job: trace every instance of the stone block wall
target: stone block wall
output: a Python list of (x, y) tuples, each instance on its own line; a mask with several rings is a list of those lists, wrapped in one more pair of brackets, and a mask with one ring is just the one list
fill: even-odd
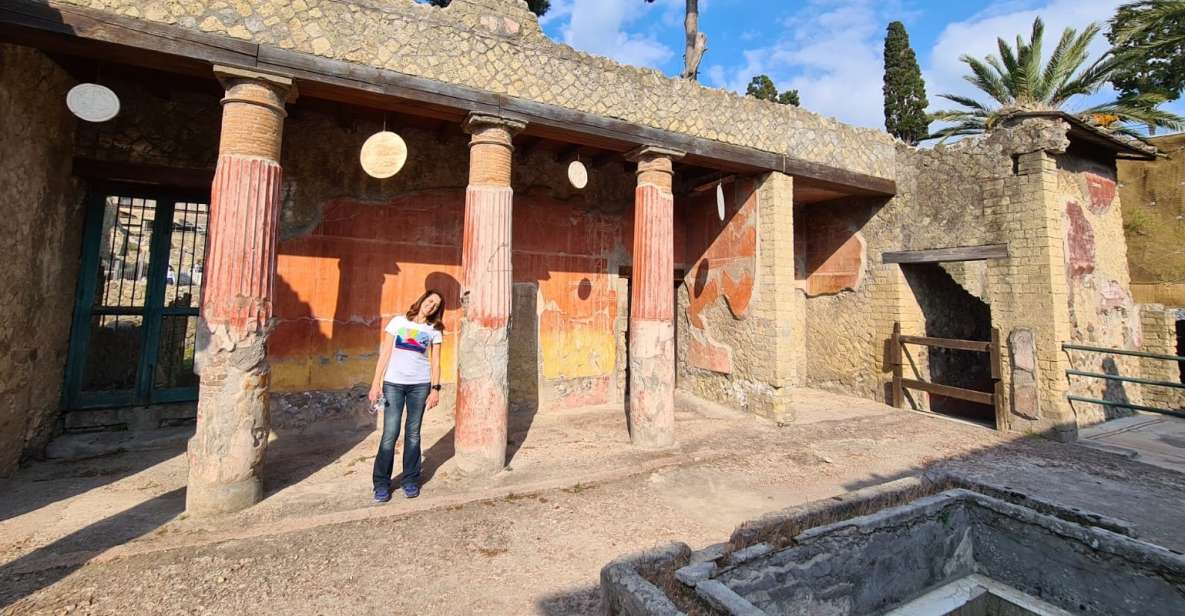
[(793, 299), (793, 179), (781, 173), (771, 173), (757, 179), (739, 178), (726, 187), (726, 219), (718, 220), (714, 189), (695, 195), (676, 205), (686, 219), (686, 254), (691, 266), (678, 292), (677, 328), (678, 388), (717, 403), (755, 413), (779, 422), (791, 421), (790, 389), (801, 381), (793, 348), (801, 345), (803, 325)]
[(83, 216), (79, 191), (70, 176), (75, 120), (65, 106), (65, 94), (75, 81), (39, 50), (0, 43), (0, 108), (5, 116), (0, 123), (0, 189), (0, 243), (6, 251), (0, 267), (5, 282), (0, 291), (0, 477), (14, 471), (22, 455), (37, 455), (53, 434), (59, 411), (76, 281)]
[(333, 59), (365, 65), (609, 117), (658, 128), (777, 153), (879, 177), (894, 177), (893, 139), (883, 132), (852, 127), (797, 107), (768, 102), (667, 77), (654, 70), (627, 66), (559, 44), (544, 36), (534, 16), (520, 0), (455, 0), (444, 10), (410, 0), (185, 0), (61, 0), (63, 4), (71, 4)]
[[(901, 322), (903, 334), (924, 335), (927, 331), (920, 288), (911, 288), (901, 266), (881, 263), (882, 253), (1006, 243), (1010, 257), (977, 263), (947, 264), (943, 269), (971, 295), (988, 303), (992, 322), (1006, 341), (1014, 330), (1024, 333), (1018, 340), (1031, 340), (1032, 349), (1019, 349), (1032, 390), (1011, 391), (1011, 354), (1004, 350), (1004, 379), (1012, 429), (1045, 432), (1060, 438), (1072, 438), (1079, 424), (1093, 423), (1115, 409), (1072, 408), (1065, 397), (1072, 387), (1064, 372), (1072, 365), (1060, 345), (1073, 341), (1130, 349), (1140, 340), (1123, 261), (1122, 219), (1104, 158), (1071, 146), (1064, 122), (1032, 118), (994, 131), (989, 135), (927, 150), (898, 147), (898, 196), (886, 202), (847, 199), (796, 206), (798, 284), (806, 306), (805, 375), (809, 385), (885, 400), (891, 369), (885, 346), (894, 322)], [(827, 271), (826, 265), (857, 236), (865, 245), (859, 272)], [(1127, 388), (1075, 384), (1076, 390), (1111, 400), (1135, 400), (1139, 394)], [(905, 370), (928, 380), (930, 361), (926, 349), (914, 347)], [(1092, 251), (1083, 251), (1080, 236), (1087, 228), (1100, 238)], [(1113, 363), (1120, 374), (1132, 374), (1139, 368), (1120, 358)], [(914, 405), (925, 408), (928, 402), (924, 394), (912, 394)], [(822, 270), (837, 284), (811, 281)], [(1084, 205), (1080, 218), (1069, 203)]]
[[(1061, 209), (1066, 257), (1065, 275), (1069, 296), (1069, 316), (1073, 342), (1091, 346), (1139, 351), (1142, 345), (1140, 314), (1130, 292), (1122, 209), (1116, 185), (1116, 169), (1112, 161), (1100, 161), (1073, 147), (1056, 157), (1057, 191), (1053, 205)], [(1070, 394), (1111, 401), (1141, 404), (1144, 388), (1138, 385), (1094, 378), (1072, 377), (1070, 381)], [(1113, 375), (1139, 376), (1142, 362), (1135, 358), (1110, 354), (1075, 351), (1069, 354), (1069, 361), (1074, 369)], [(1079, 425), (1092, 425), (1111, 418), (1131, 414), (1127, 408), (1075, 402), (1074, 407)]]
[[(1182, 355), (1179, 351), (1177, 330), (1178, 324), (1185, 316), (1180, 309), (1170, 308), (1156, 304), (1141, 304), (1140, 308), (1143, 336), (1143, 351), (1163, 355)], [(1147, 358), (1141, 358), (1140, 363), (1140, 373), (1144, 378), (1175, 383), (1182, 383), (1181, 367), (1178, 362)], [(1149, 406), (1170, 409), (1185, 409), (1185, 390), (1153, 386), (1141, 386), (1144, 393), (1144, 403)]]

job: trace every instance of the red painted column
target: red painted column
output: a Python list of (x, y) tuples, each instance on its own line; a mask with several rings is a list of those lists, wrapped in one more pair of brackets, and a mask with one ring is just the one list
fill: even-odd
[(206, 270), (198, 329), (200, 385), (196, 431), (188, 444), (189, 474), (185, 510), (196, 515), (234, 512), (250, 506), (262, 499), (261, 471), (270, 430), (268, 392), (270, 373), (266, 355), (266, 343), (271, 321), (282, 169), (279, 164), (285, 100), (294, 94), (292, 82), (287, 78), (216, 66), (216, 73), (226, 89), (219, 156), (212, 189)]
[(630, 153), (630, 158), (638, 163), (633, 235), (633, 258), (629, 323), (629, 362), (630, 366), (629, 427), (632, 444), (646, 448), (668, 447), (674, 443), (674, 388), (675, 384), (673, 195), (672, 190), (673, 160), (682, 156), (682, 152), (647, 146)]
[(455, 446), (458, 469), (465, 475), (476, 476), (492, 475), (505, 467), (506, 459), (508, 412), (508, 329), (511, 306), (512, 276), (511, 244), (513, 192), (511, 186), (513, 135), (524, 127), (522, 123), (498, 117), (474, 114), (466, 121), (466, 130), (471, 134), (469, 183), (466, 193), (462, 262), (462, 316), (459, 340)]

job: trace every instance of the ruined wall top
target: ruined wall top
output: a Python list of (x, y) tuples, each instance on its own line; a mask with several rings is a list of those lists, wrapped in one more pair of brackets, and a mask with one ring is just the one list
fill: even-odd
[(61, 4), (76, 5), (338, 60), (357, 63), (627, 121), (633, 123), (790, 156), (887, 179), (895, 179), (894, 140), (884, 132), (853, 127), (795, 107), (768, 102), (666, 76), (655, 70), (621, 65), (606, 58), (583, 53), (548, 39), (523, 0), (456, 0), (443, 9), (409, 0), (56, 0)]

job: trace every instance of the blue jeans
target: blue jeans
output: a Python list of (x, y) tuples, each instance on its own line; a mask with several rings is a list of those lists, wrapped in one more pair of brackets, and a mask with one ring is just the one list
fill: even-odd
[(430, 383), (408, 385), (383, 382), (383, 393), (385, 401), (383, 432), (373, 470), (373, 483), (375, 488), (389, 486), (393, 467), (395, 446), (399, 436), (401, 418), (405, 404), (407, 408), (401, 486), (418, 486), (421, 472), (421, 452), (420, 435), (421, 425), (430, 388)]

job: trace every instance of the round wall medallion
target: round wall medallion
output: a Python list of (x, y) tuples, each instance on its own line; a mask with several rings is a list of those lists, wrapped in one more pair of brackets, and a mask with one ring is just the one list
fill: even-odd
[(718, 217), (722, 222), (725, 218), (725, 202), (724, 193), (722, 187), (722, 183), (718, 183), (716, 189), (716, 195), (717, 209)]
[(360, 154), (360, 162), (363, 169), (367, 174), (375, 178), (382, 179), (388, 178), (398, 173), (405, 164), (407, 157), (407, 148), (405, 142), (398, 134), (388, 131), (383, 131), (373, 135), (364, 142)]
[(567, 172), (568, 178), (573, 187), (578, 189), (582, 189), (587, 185), (588, 177), (587, 170), (584, 164), (579, 161), (574, 161), (569, 164)]
[(98, 123), (107, 121), (113, 118), (120, 112), (120, 102), (118, 96), (110, 89), (101, 85), (90, 83), (82, 83), (70, 89), (66, 98), (66, 103), (69, 110), (80, 119), (90, 122)]

